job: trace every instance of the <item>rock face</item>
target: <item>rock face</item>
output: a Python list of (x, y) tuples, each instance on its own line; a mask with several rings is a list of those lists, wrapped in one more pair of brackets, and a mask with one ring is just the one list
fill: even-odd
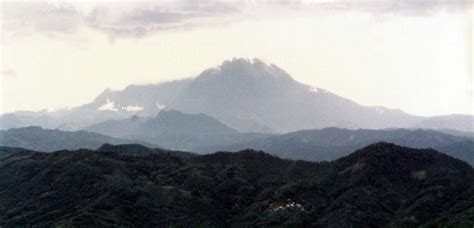
[(222, 152), (200, 156), (147, 149), (137, 145), (117, 146), (104, 145), (99, 151), (80, 150), (76, 151), (62, 151), (48, 154), (16, 149), (5, 150), (6, 155), (0, 159), (0, 226), (15, 226), (185, 226), (266, 226), (293, 225), (313, 227), (406, 226), (410, 227), (424, 225), (473, 226), (472, 215), (474, 208), (474, 170), (466, 163), (435, 151), (406, 148), (387, 143), (376, 143), (335, 161), (318, 163), (284, 160), (261, 152), (248, 150), (235, 153)]
[(296, 81), (285, 71), (274, 65), (268, 65), (259, 60), (235, 59), (229, 61), (225, 61), (219, 66), (205, 70), (201, 74), (194, 78), (152, 85), (131, 85), (121, 91), (106, 90), (92, 102), (72, 109), (55, 112), (20, 112), (2, 115), (0, 121), (2, 128), (15, 128), (35, 125), (44, 127), (77, 130), (99, 122), (115, 119), (125, 119), (137, 115), (143, 117), (154, 117), (161, 109), (174, 109), (187, 113), (203, 113), (215, 118), (224, 124), (241, 132), (258, 132), (262, 133), (279, 132), (287, 132), (306, 129), (331, 127), (376, 129), (393, 127), (400, 128), (408, 127), (439, 128), (444, 128), (468, 131), (474, 131), (474, 118), (470, 116), (456, 116), (428, 118), (410, 115), (402, 111), (380, 107), (370, 107), (364, 106), (320, 88), (314, 88)]

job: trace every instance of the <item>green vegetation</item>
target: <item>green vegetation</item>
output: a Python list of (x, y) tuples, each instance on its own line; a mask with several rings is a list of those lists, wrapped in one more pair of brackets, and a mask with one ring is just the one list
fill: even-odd
[(118, 147), (107, 145), (97, 151), (83, 150), (46, 153), (23, 151), (0, 158), (0, 226), (148, 226), (200, 226), (207, 227), (292, 225), (318, 227), (403, 226), (407, 227), (452, 225), (471, 227), (474, 223), (474, 171), (467, 163), (432, 150), (418, 150), (385, 143), (376, 143), (332, 162), (311, 162), (284, 160), (262, 152), (247, 150), (236, 153), (221, 152), (200, 156), (185, 153), (146, 149), (137, 145), (131, 145)]

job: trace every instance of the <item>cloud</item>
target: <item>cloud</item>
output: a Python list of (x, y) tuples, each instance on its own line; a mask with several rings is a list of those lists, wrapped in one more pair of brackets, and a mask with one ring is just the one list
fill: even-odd
[(119, 110), (115, 107), (115, 105), (114, 101), (110, 101), (107, 97), (106, 103), (96, 109), (99, 111), (115, 111), (115, 112)]
[(16, 78), (17, 76), (16, 70), (15, 72), (13, 69), (3, 69), (0, 71), (0, 75), (3, 77), (8, 78)]
[(203, 26), (222, 24), (222, 20), (229, 19), (231, 16), (240, 12), (239, 8), (240, 4), (234, 3), (217, 2), (207, 3), (201, 3), (198, 1), (182, 1), (184, 2), (162, 3), (157, 3), (125, 4), (112, 6), (108, 5), (97, 7), (86, 17), (86, 21), (89, 26), (93, 28), (106, 33), (111, 36), (127, 36), (138, 37), (159, 31), (186, 29)]
[(14, 35), (19, 34), (30, 34), (35, 32), (58, 33), (66, 33), (75, 31), (75, 30), (82, 20), (82, 15), (75, 9), (73, 5), (65, 4), (56, 4), (56, 5), (45, 3), (19, 2), (6, 2), (2, 4), (2, 32), (6, 32)]
[(232, 1), (209, 1), (189, 0), (167, 1), (143, 2), (139, 3), (121, 2), (112, 4), (102, 3), (55, 3), (10, 2), (3, 4), (2, 15), (3, 30), (9, 34), (26, 34), (35, 32), (56, 33), (67, 33), (74, 32), (79, 26), (85, 26), (106, 33), (110, 38), (123, 37), (140, 37), (162, 31), (193, 29), (193, 28), (228, 24), (257, 17), (271, 16), (274, 10), (282, 11), (289, 15), (297, 14), (301, 12), (312, 13), (328, 13), (352, 11), (364, 12), (377, 15), (384, 14), (399, 14), (409, 16), (425, 16), (439, 12), (452, 12), (470, 10), (472, 6), (472, 0), (369, 0), (363, 1), (335, 0), (289, 0), (269, 1), (261, 0), (236, 2)]
[(336, 1), (328, 3), (313, 3), (309, 5), (320, 6), (328, 10), (350, 11), (360, 11), (378, 15), (383, 14), (392, 14), (408, 16), (428, 16), (432, 14), (443, 12), (448, 13), (469, 10), (472, 8), (472, 0), (376, 0), (371, 0), (369, 1)]

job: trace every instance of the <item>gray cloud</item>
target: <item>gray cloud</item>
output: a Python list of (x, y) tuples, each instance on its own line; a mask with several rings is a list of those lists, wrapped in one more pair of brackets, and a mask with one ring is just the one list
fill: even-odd
[(27, 34), (35, 32), (60, 33), (71, 32), (75, 30), (82, 20), (82, 15), (72, 6), (67, 4), (53, 5), (45, 3), (17, 2), (8, 2), (3, 3), (1, 20), (2, 19), (3, 32), (9, 32), (14, 33)]
[(16, 70), (15, 72), (13, 69), (3, 69), (0, 71), (0, 75), (3, 77), (8, 78), (16, 78), (17, 76)]
[(215, 24), (217, 25), (227, 18), (240, 12), (239, 3), (211, 2), (201, 3), (198, 1), (178, 1), (171, 4), (138, 4), (127, 10), (120, 7), (119, 8), (104, 6), (95, 8), (86, 18), (86, 21), (89, 26), (98, 30), (105, 32), (111, 36), (131, 36), (135, 37), (144, 35), (159, 31), (163, 31), (183, 29), (188, 29), (200, 26), (207, 26)]
[(271, 15), (271, 11), (276, 8), (287, 11), (289, 14), (301, 12), (318, 13), (328, 13), (352, 11), (359, 11), (377, 15), (382, 14), (399, 14), (409, 16), (427, 16), (439, 12), (452, 12), (470, 10), (472, 6), (472, 0), (375, 0), (361, 1), (337, 0), (332, 2), (316, 1), (318, 2), (295, 0), (263, 1), (250, 1), (244, 2), (222, 1), (179, 0), (168, 2), (158, 2), (103, 4), (94, 5), (92, 9), (84, 10), (80, 3), (72, 4), (24, 3), (13, 2), (4, 4), (2, 11), (3, 30), (9, 33), (29, 33), (36, 32), (59, 33), (74, 32), (81, 24), (108, 34), (110, 38), (123, 37), (139, 37), (161, 31), (188, 29), (203, 26), (215, 26), (247, 19), (253, 16), (261, 16), (260, 12), (267, 11), (267, 15)]
[(321, 7), (329, 10), (350, 11), (348, 10), (356, 11), (360, 11), (375, 14), (393, 14), (409, 16), (428, 16), (432, 14), (443, 12), (450, 13), (472, 9), (472, 0), (376, 0), (371, 1), (361, 1), (357, 2), (351, 1), (338, 1), (330, 3), (321, 3), (311, 4), (315, 7)]
[(154, 8), (155, 9), (140, 9), (136, 10), (133, 14), (124, 15), (123, 21), (129, 21), (133, 23), (148, 24), (152, 24), (159, 23), (157, 24), (170, 23), (174, 23), (182, 21), (189, 17), (194, 17), (189, 13), (180, 13), (167, 11), (162, 9), (158, 9)]

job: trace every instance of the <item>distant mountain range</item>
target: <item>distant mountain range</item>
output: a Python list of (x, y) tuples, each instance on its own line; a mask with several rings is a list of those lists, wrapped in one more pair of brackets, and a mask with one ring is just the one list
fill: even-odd
[(70, 150), (83, 149), (96, 149), (105, 143), (114, 144), (123, 144), (138, 143), (150, 147), (157, 147), (155, 145), (141, 141), (135, 140), (118, 139), (103, 135), (84, 131), (77, 131), (73, 132), (56, 130), (44, 129), (40, 127), (27, 127), (23, 128), (4, 130), (0, 131), (0, 146), (15, 147), (45, 152), (49, 152), (68, 149)]
[(145, 141), (166, 148), (181, 150), (193, 151), (197, 148), (225, 145), (239, 143), (243, 143), (268, 136), (267, 135), (254, 133), (241, 133), (221, 123), (212, 117), (204, 114), (187, 114), (174, 110), (162, 110), (156, 117), (148, 118), (142, 118), (135, 116), (128, 119), (120, 120), (110, 120), (103, 122), (84, 128), (85, 131), (93, 132), (118, 138), (124, 138)]
[(319, 163), (285, 160), (260, 152), (249, 150), (233, 153), (221, 152), (209, 155), (180, 156), (170, 152), (145, 148), (139, 145), (104, 146), (98, 151), (84, 150), (43, 153), (31, 151), (0, 148), (0, 152), (11, 153), (0, 158), (0, 227), (22, 227), (34, 225), (42, 227), (59, 226), (138, 226), (179, 227), (183, 226), (222, 227), (234, 226), (243, 227), (294, 226), (307, 227), (469, 227), (473, 225), (472, 215), (474, 211), (474, 170), (466, 163), (435, 151), (413, 149), (386, 143), (376, 143), (335, 161)]
[(134, 117), (122, 120), (112, 120), (93, 125), (82, 131), (74, 132), (44, 129), (37, 127), (32, 127), (0, 131), (0, 146), (15, 147), (47, 152), (68, 149), (77, 149), (81, 148), (94, 149), (105, 143), (112, 144), (128, 144), (132, 143), (141, 144), (153, 148), (157, 147), (203, 154), (212, 153), (216, 151), (240, 151), (248, 148), (263, 151), (279, 157), (297, 160), (318, 161), (328, 161), (340, 158), (359, 148), (381, 141), (385, 141), (415, 148), (433, 148), (439, 151), (463, 160), (474, 166), (474, 138), (451, 135), (432, 130), (398, 129), (372, 130), (364, 129), (352, 130), (337, 128), (330, 128), (300, 131), (284, 134), (239, 133), (233, 129), (222, 124), (213, 118), (203, 114), (186, 114), (176, 111), (163, 111), (154, 118), (144, 118)]
[(415, 148), (433, 148), (439, 151), (468, 162), (474, 166), (474, 138), (461, 137), (447, 134), (431, 130), (390, 129), (382, 130), (369, 130), (365, 129), (353, 130), (334, 128), (326, 128), (319, 130), (304, 130), (281, 135), (272, 136), (240, 144), (226, 145), (219, 147), (211, 147), (196, 149), (196, 151), (237, 151), (249, 148), (266, 151), (271, 154), (284, 158), (297, 159), (313, 161), (334, 160), (348, 154), (357, 149), (379, 141), (384, 141)]
[(138, 135), (142, 134), (151, 138), (165, 134), (174, 134), (178, 135), (183, 134), (197, 135), (224, 134), (235, 134), (239, 132), (221, 123), (215, 119), (205, 114), (187, 114), (174, 110), (165, 111), (162, 111), (154, 118), (145, 119), (134, 116), (128, 119), (122, 120), (111, 120), (92, 125), (83, 130), (109, 135), (116, 137), (123, 137), (133, 135)]
[(395, 129), (373, 130), (365, 129), (353, 130), (337, 128), (330, 128), (310, 130), (305, 130), (284, 134), (273, 134), (239, 133), (235, 130), (222, 124), (215, 119), (204, 114), (185, 114), (174, 110), (160, 112), (155, 118), (143, 119), (135, 116), (129, 119), (107, 121), (87, 127), (84, 130), (120, 138), (143, 141), (166, 148), (189, 151), (200, 153), (211, 153), (217, 151), (240, 151), (248, 148), (265, 151), (283, 158), (317, 161), (334, 160), (357, 149), (379, 141), (385, 141), (416, 148), (433, 148), (474, 165), (474, 138), (466, 133), (466, 137), (447, 134), (441, 132), (451, 132), (458, 135), (464, 135), (457, 131), (449, 130), (442, 130), (438, 131), (417, 129)]
[(283, 133), (305, 129), (323, 128), (328, 127), (377, 129), (386, 128), (442, 128), (465, 131), (474, 131), (474, 117), (467, 115), (457, 115), (433, 117), (424, 117), (411, 115), (399, 110), (380, 107), (371, 107), (360, 105), (348, 99), (336, 95), (326, 90), (309, 86), (295, 81), (288, 73), (276, 66), (266, 64), (259, 60), (234, 59), (223, 62), (220, 66), (208, 69), (195, 78), (169, 82), (155, 85), (131, 85), (121, 91), (106, 90), (92, 102), (72, 109), (55, 112), (19, 112), (1, 115), (0, 122), (3, 129), (23, 127), (33, 125), (49, 128), (76, 130), (104, 121), (116, 119), (125, 119), (136, 115), (147, 118), (156, 116), (162, 109), (173, 109), (192, 114), (203, 113), (213, 117), (228, 126), (241, 132)]

